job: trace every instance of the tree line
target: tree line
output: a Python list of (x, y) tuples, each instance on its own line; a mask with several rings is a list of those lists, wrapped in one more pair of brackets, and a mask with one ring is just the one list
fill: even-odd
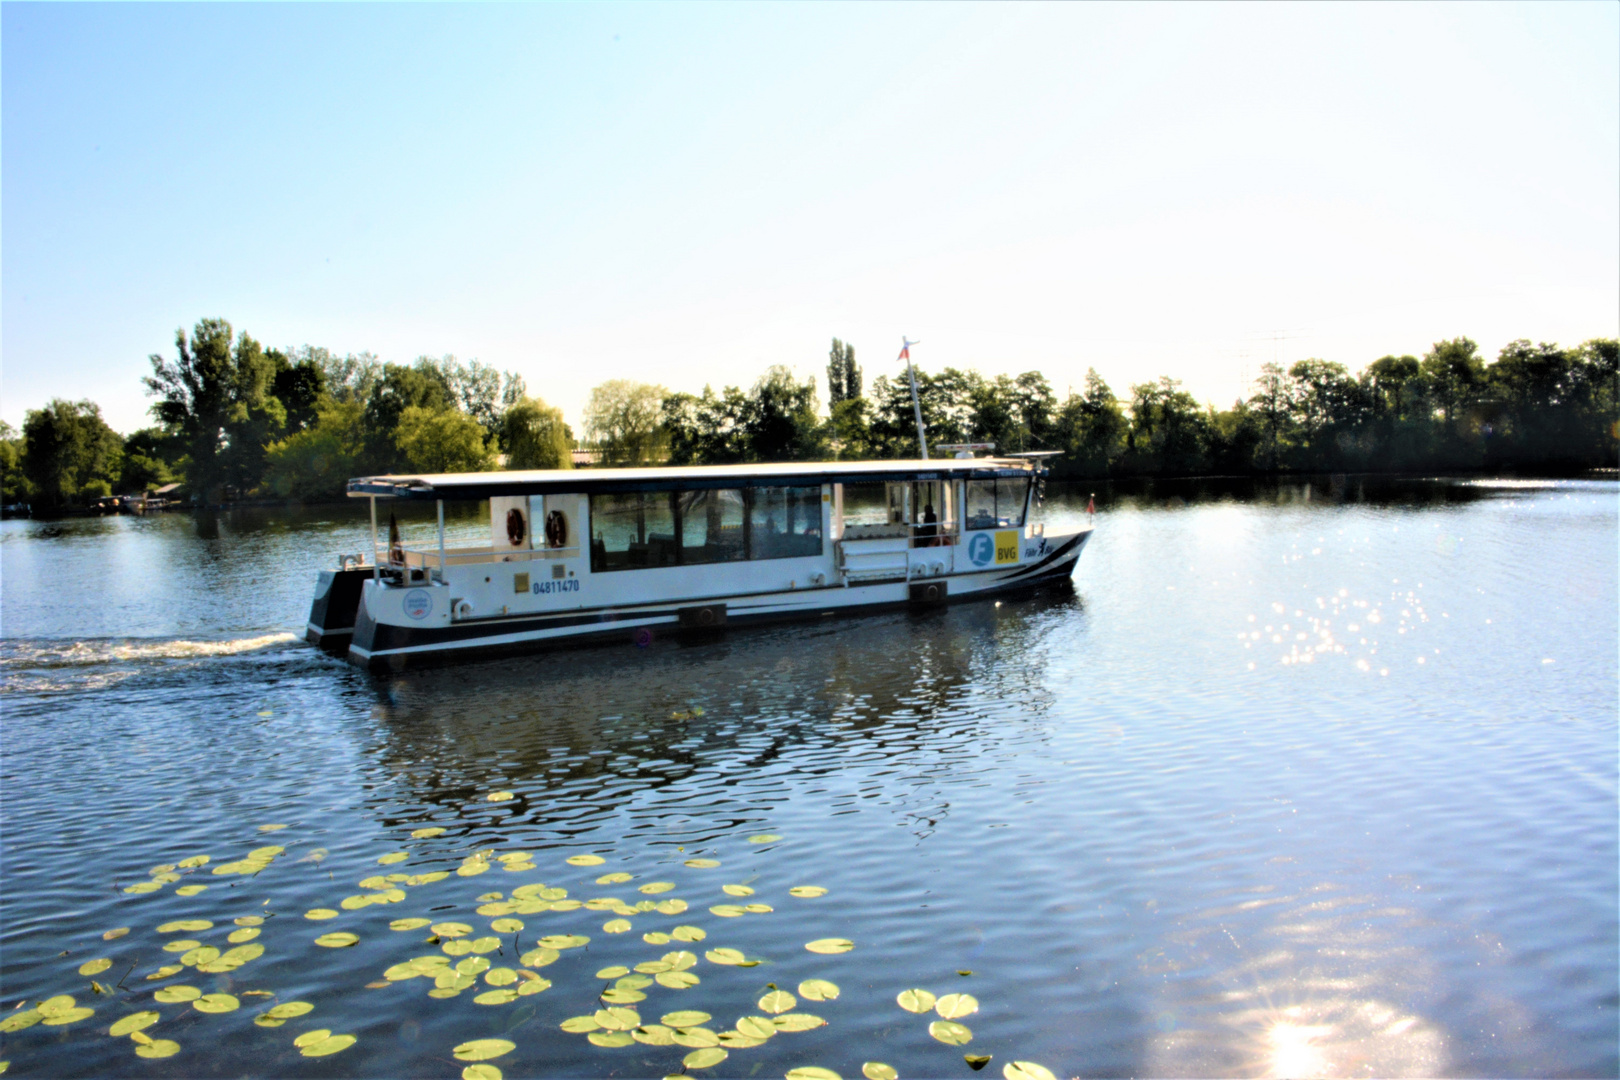
[[(152, 355), (146, 383), (156, 424), (122, 437), (108, 427), (95, 403), (56, 400), (28, 412), (21, 433), (0, 424), (0, 457), (6, 503), (25, 501), (47, 511), (178, 482), (199, 502), (256, 496), (311, 501), (338, 497), (352, 475), (569, 467), (573, 448), (593, 449), (605, 465), (691, 464), (916, 457), (918, 445), (909, 378), (903, 373), (866, 380), (851, 345), (834, 338), (828, 360), (825, 411), (815, 378), (800, 379), (785, 365), (770, 366), (748, 390), (733, 386), (694, 394), (627, 380), (610, 380), (592, 390), (579, 441), (558, 410), (528, 395), (521, 376), (450, 356), (393, 365), (365, 353), (338, 357), (321, 348), (269, 349), (217, 318), (176, 334), (175, 356)], [(1474, 341), (1461, 337), (1436, 343), (1424, 356), (1384, 356), (1357, 373), (1318, 358), (1262, 367), (1249, 396), (1222, 410), (1199, 402), (1170, 377), (1133, 384), (1121, 398), (1094, 369), (1060, 400), (1041, 371), (989, 376), (970, 370), (916, 371), (918, 397), (929, 443), (993, 442), (1000, 453), (1055, 449), (1052, 470), (1057, 479), (1314, 471), (1568, 471), (1620, 465), (1620, 341), (1598, 338), (1573, 348), (1515, 340), (1488, 363)]]

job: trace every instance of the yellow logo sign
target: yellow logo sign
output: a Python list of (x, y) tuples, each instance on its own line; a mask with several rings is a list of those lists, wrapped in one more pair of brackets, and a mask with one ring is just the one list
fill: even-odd
[(1019, 537), (1017, 531), (1000, 531), (995, 534), (995, 564), (1014, 563), (1019, 562)]

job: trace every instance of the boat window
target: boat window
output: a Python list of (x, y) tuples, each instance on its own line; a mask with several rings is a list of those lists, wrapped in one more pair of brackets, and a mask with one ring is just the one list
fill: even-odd
[(965, 526), (969, 529), (981, 529), (1012, 526), (1023, 526), (1029, 479), (1015, 478), (1003, 478), (998, 480), (971, 480), (966, 484), (965, 511)]
[(591, 567), (593, 572), (623, 569), (634, 569), (675, 565), (677, 561), (676, 535), (672, 496), (669, 492), (590, 495), (591, 531)]
[(842, 485), (843, 520), (846, 527), (854, 525), (883, 525), (889, 522), (889, 506), (888, 485), (882, 482), (848, 483)]
[(760, 487), (751, 489), (749, 554), (752, 559), (764, 559), (813, 556), (822, 554), (822, 502), (820, 486), (800, 487)]
[(697, 564), (741, 560), (746, 556), (744, 526), (744, 498), (741, 489), (680, 492), (677, 496), (681, 541), (680, 561), (684, 564)]

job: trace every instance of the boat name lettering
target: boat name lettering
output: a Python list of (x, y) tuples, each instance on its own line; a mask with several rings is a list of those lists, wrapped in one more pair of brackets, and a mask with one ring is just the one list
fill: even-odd
[(532, 593), (537, 595), (544, 594), (566, 592), (580, 592), (580, 581), (576, 578), (560, 580), (546, 580), (534, 582), (531, 586)]

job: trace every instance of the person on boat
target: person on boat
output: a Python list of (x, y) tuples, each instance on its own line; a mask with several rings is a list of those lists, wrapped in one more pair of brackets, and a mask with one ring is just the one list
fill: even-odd
[(923, 524), (918, 531), (919, 541), (918, 546), (927, 547), (935, 546), (937, 542), (937, 516), (931, 501), (925, 503), (923, 514)]

